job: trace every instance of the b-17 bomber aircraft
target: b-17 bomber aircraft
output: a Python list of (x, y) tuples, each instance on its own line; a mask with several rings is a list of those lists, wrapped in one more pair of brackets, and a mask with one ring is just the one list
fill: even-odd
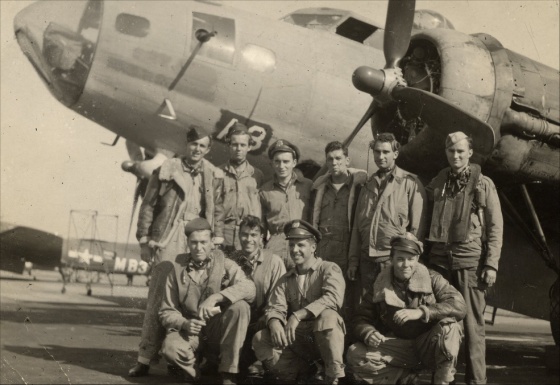
[(36, 3), (19, 12), (13, 24), (19, 44), (54, 97), (67, 107), (110, 130), (125, 139), (131, 159), (122, 163), (123, 169), (139, 177), (137, 195), (144, 181), (166, 158), (183, 154), (188, 125), (197, 124), (212, 132), (217, 144), (212, 147), (211, 160), (218, 165), (227, 159), (224, 136), (236, 120), (247, 125), (254, 139), (250, 160), (266, 172), (270, 170), (265, 150), (279, 137), (296, 143), (304, 154), (299, 166), (305, 176), (314, 177), (321, 169), (324, 145), (331, 140), (342, 140), (349, 146), (355, 166), (366, 168), (367, 154), (362, 145), (380, 132), (393, 132), (403, 145), (397, 163), (427, 181), (447, 165), (444, 153), (445, 135), (460, 129), (473, 137), (475, 146), (473, 159), (498, 186), (505, 221), (504, 242), (498, 283), (489, 301), (493, 306), (552, 321), (552, 331), (557, 343), (560, 334), (558, 281), (560, 161), (559, 71), (509, 50), (493, 37), (483, 33), (469, 35), (455, 30), (451, 22), (435, 11), (415, 10), (415, 0), (390, 1), (385, 25), (380, 25), (352, 12), (330, 8), (305, 8), (277, 20), (271, 20), (233, 8), (224, 3), (189, 1), (178, 2), (54, 1)]

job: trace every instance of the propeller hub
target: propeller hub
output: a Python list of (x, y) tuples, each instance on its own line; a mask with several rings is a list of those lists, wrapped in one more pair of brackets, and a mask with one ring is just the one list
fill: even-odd
[(372, 95), (373, 96), (379, 95), (383, 89), (385, 81), (385, 75), (384, 71), (376, 69), (366, 66), (361, 66), (355, 70), (352, 76), (352, 81), (355, 87), (356, 88), (361, 91)]
[(380, 70), (365, 66), (362, 66), (355, 70), (352, 77), (353, 85), (359, 90), (367, 93), (375, 97), (378, 96), (382, 96), (388, 99), (392, 99), (391, 93), (395, 86), (406, 86), (407, 84), (403, 76), (402, 71), (399, 67)]

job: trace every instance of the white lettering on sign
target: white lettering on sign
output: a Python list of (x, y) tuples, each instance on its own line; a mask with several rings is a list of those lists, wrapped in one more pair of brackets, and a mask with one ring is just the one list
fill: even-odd
[(127, 273), (134, 273), (137, 271), (138, 267), (138, 261), (135, 259), (130, 259), (129, 258), (128, 263)]
[(115, 260), (113, 271), (116, 272), (124, 272), (126, 268), (127, 263), (127, 259), (125, 258), (116, 257)]
[(140, 274), (146, 274), (148, 270), (148, 263), (144, 261), (139, 261), (139, 265), (137, 273)]

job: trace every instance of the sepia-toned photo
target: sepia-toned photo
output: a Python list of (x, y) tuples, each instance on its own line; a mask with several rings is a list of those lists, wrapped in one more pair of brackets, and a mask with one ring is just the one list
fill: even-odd
[(560, 14), (558, 1), (386, 0), (367, 1), (155, 0), (1, 0), (0, 45), (0, 384), (178, 383), (227, 384), (560, 384)]

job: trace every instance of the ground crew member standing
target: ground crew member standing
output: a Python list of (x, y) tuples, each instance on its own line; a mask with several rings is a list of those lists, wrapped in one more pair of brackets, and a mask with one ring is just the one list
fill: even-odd
[(422, 244), (413, 236), (395, 237), (391, 242), (392, 249), (391, 254), (392, 266), (379, 274), (373, 286), (366, 292), (355, 316), (355, 334), (360, 342), (351, 346), (346, 354), (349, 368), (357, 379), (373, 384), (413, 383), (404, 380), (415, 376), (418, 369), (426, 366), (434, 371), (433, 384), (446, 384), (453, 381), (462, 334), (461, 327), (457, 322), (464, 318), (466, 311), (466, 305), (460, 293), (439, 274), (429, 270), (417, 260), (422, 252)]
[(265, 247), (282, 258), (288, 268), (293, 267), (293, 262), (289, 255), (288, 243), (283, 232), (284, 225), (292, 220), (298, 219), (309, 220), (311, 210), (309, 204), (312, 182), (293, 170), (299, 159), (299, 151), (297, 147), (285, 140), (278, 140), (269, 148), (268, 153), (269, 158), (272, 162), (272, 167), (275, 173), (274, 178), (263, 185), (260, 192), (263, 222), (265, 229), (271, 234)]
[(469, 384), (485, 384), (487, 380), (485, 360), (485, 330), (484, 309), (486, 305), (485, 296), (486, 289), (495, 283), (502, 243), (503, 229), (503, 219), (496, 189), (493, 182), (487, 177), (482, 175), (480, 166), (469, 162), (472, 155), (472, 139), (462, 132), (456, 132), (448, 135), (446, 142), (446, 154), (450, 167), (443, 170), (433, 179), (427, 187), (428, 194), (434, 204), (428, 240), (433, 243), (429, 257), (430, 266), (445, 277), (461, 292), (467, 305), (467, 314), (464, 321), (465, 331), (466, 364), (465, 381)]
[(391, 133), (382, 133), (372, 143), (371, 147), (378, 170), (373, 174), (361, 190), (356, 209), (356, 213), (350, 243), (348, 277), (352, 280), (357, 279), (357, 273), (359, 268), (363, 292), (369, 290), (378, 274), (385, 268), (390, 266), (390, 240), (393, 236), (404, 235), (408, 232), (422, 240), (425, 229), (426, 202), (424, 187), (416, 176), (397, 167), (395, 163), (399, 153), (400, 145)]
[(181, 264), (173, 263), (173, 267), (166, 278), (165, 292), (159, 313), (160, 320), (167, 332), (162, 348), (162, 353), (167, 360), (183, 370), (187, 381), (195, 381), (199, 379), (197, 352), (202, 351), (207, 361), (217, 363), (224, 384), (235, 384), (241, 350), (250, 318), (250, 306), (246, 301), (251, 302), (255, 296), (255, 286), (236, 263), (226, 258), (221, 250), (215, 250), (211, 240), (211, 226), (203, 217), (191, 221), (184, 227), (190, 252), (181, 256)]
[(342, 306), (345, 284), (341, 269), (335, 263), (323, 261), (315, 255), (317, 244), (322, 234), (306, 221), (295, 220), (285, 224), (284, 233), (289, 242), (290, 255), (296, 265), (279, 280), (273, 291), (266, 312), (267, 329), (259, 331), (253, 339), (253, 348), (257, 357), (263, 364), (264, 368), (283, 383), (295, 381), (299, 376), (303, 381), (310, 368), (316, 368), (315, 363), (319, 358), (323, 360), (328, 383), (337, 383), (339, 378), (344, 377), (343, 353), (345, 328), (344, 323), (338, 312)]
[(253, 336), (260, 330), (266, 328), (265, 307), (270, 301), (272, 291), (277, 282), (286, 272), (284, 261), (269, 250), (263, 249), (264, 230), (260, 218), (253, 216), (247, 216), (242, 219), (239, 228), (239, 239), (241, 246), (241, 250), (235, 251), (231, 254), (230, 258), (241, 266), (242, 270), (251, 277), (256, 287), (256, 297), (251, 307), (251, 318), (242, 354), (242, 361), (240, 365), (240, 371), (248, 375), (262, 374), (258, 367), (253, 364), (256, 360), (251, 344)]
[[(325, 175), (320, 176), (313, 184), (313, 190), (315, 197), (313, 207), (313, 226), (319, 229), (323, 237), (318, 245), (318, 254), (323, 260), (337, 263), (343, 272), (348, 271), (348, 254), (351, 229), (357, 200), (361, 187), (367, 181), (367, 173), (363, 170), (348, 168), (350, 161), (348, 150), (338, 140), (328, 144), (325, 148), (326, 164), (328, 171)], [(346, 286), (346, 291), (342, 316), (348, 321), (354, 307), (358, 302), (361, 294), (357, 283), (349, 281)]]
[(224, 171), (223, 199), (224, 213), (224, 250), (228, 253), (234, 250), (240, 250), (238, 233), (241, 220), (244, 216), (251, 215), (261, 218), (261, 210), (259, 194), (259, 189), (263, 182), (263, 173), (258, 169), (253, 167), (247, 160), (247, 156), (252, 144), (252, 137), (245, 126), (239, 123), (235, 123), (229, 130), (228, 137), (230, 152), (230, 161), (219, 167)]
[(175, 261), (178, 254), (183, 254), (187, 250), (186, 238), (182, 230), (191, 220), (202, 217), (206, 218), (212, 227), (215, 236), (214, 243), (220, 245), (223, 241), (223, 209), (221, 196), (224, 173), (203, 158), (209, 152), (212, 142), (210, 136), (199, 127), (193, 125), (187, 133), (186, 154), (183, 158), (174, 158), (166, 160), (151, 176), (139, 213), (137, 235), (141, 248), (141, 256), (144, 261), (153, 263), (146, 312), (144, 318), (137, 364), (129, 372), (129, 376), (143, 376), (148, 374), (150, 362), (159, 360), (159, 353), (165, 332), (158, 319), (158, 311), (164, 293), (165, 279), (172, 266), (171, 261)]

